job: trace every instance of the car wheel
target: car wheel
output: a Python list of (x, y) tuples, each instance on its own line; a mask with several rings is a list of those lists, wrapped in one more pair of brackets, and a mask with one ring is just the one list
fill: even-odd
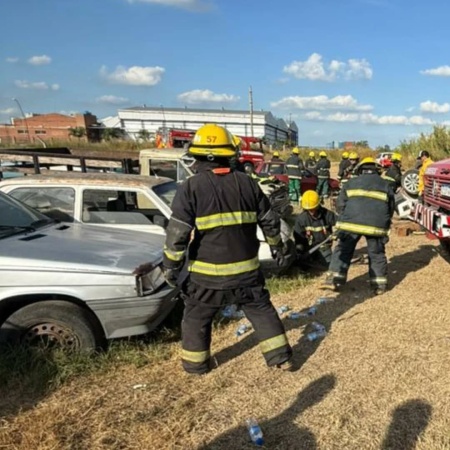
[(413, 197), (417, 197), (418, 195), (419, 174), (416, 169), (412, 169), (405, 172), (402, 177), (401, 183), (402, 187), (407, 194)]
[(7, 318), (0, 328), (2, 339), (14, 344), (36, 345), (51, 348), (60, 348), (69, 352), (92, 351), (99, 347), (103, 339), (98, 327), (95, 323), (95, 319), (89, 311), (67, 301), (52, 300), (37, 302), (26, 306), (20, 309)]

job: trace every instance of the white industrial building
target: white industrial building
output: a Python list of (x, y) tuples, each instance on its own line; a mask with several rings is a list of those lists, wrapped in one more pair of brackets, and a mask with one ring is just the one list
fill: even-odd
[(137, 139), (140, 131), (144, 129), (153, 134), (159, 129), (167, 129), (171, 128), (195, 130), (207, 123), (214, 123), (224, 126), (233, 134), (243, 136), (252, 136), (265, 139), (268, 144), (273, 144), (277, 142), (290, 142), (296, 145), (298, 141), (298, 129), (295, 122), (287, 123), (282, 119), (274, 117), (270, 111), (254, 111), (252, 116), (249, 111), (241, 110), (209, 109), (173, 108), (157, 107), (148, 107), (144, 106), (126, 108), (118, 110), (118, 121), (122, 129), (133, 139)]

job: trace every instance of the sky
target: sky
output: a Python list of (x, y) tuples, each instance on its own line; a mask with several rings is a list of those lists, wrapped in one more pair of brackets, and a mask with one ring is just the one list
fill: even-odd
[(323, 146), (332, 141), (367, 140), (372, 147), (383, 145), (394, 147), (401, 142), (431, 131), (434, 124), (450, 125), (450, 34), (448, 22), (450, 3), (446, 0), (89, 0), (2, 0), (2, 31), (0, 41), (0, 123), (9, 122), (11, 117), (21, 117), (20, 105), (25, 113), (72, 113), (90, 111), (99, 118), (117, 114), (117, 109), (141, 105), (173, 107), (249, 109), (249, 89), (252, 85), (254, 109), (271, 111), (277, 117), (295, 121), (299, 127), (299, 145)]

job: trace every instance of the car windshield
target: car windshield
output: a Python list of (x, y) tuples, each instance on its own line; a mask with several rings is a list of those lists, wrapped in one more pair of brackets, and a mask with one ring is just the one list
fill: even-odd
[(163, 200), (165, 204), (171, 207), (178, 185), (174, 180), (173, 182), (169, 182), (157, 185), (153, 187), (153, 191), (155, 192), (157, 196)]
[(28, 207), (24, 204), (5, 194), (0, 193), (0, 238), (19, 233), (33, 231), (36, 229), (54, 222), (53, 220), (38, 212)]

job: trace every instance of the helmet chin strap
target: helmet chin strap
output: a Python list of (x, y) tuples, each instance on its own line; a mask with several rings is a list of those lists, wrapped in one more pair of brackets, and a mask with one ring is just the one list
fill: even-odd
[(211, 154), (208, 154), (207, 156), (207, 160), (211, 162), (215, 160), (215, 156)]

